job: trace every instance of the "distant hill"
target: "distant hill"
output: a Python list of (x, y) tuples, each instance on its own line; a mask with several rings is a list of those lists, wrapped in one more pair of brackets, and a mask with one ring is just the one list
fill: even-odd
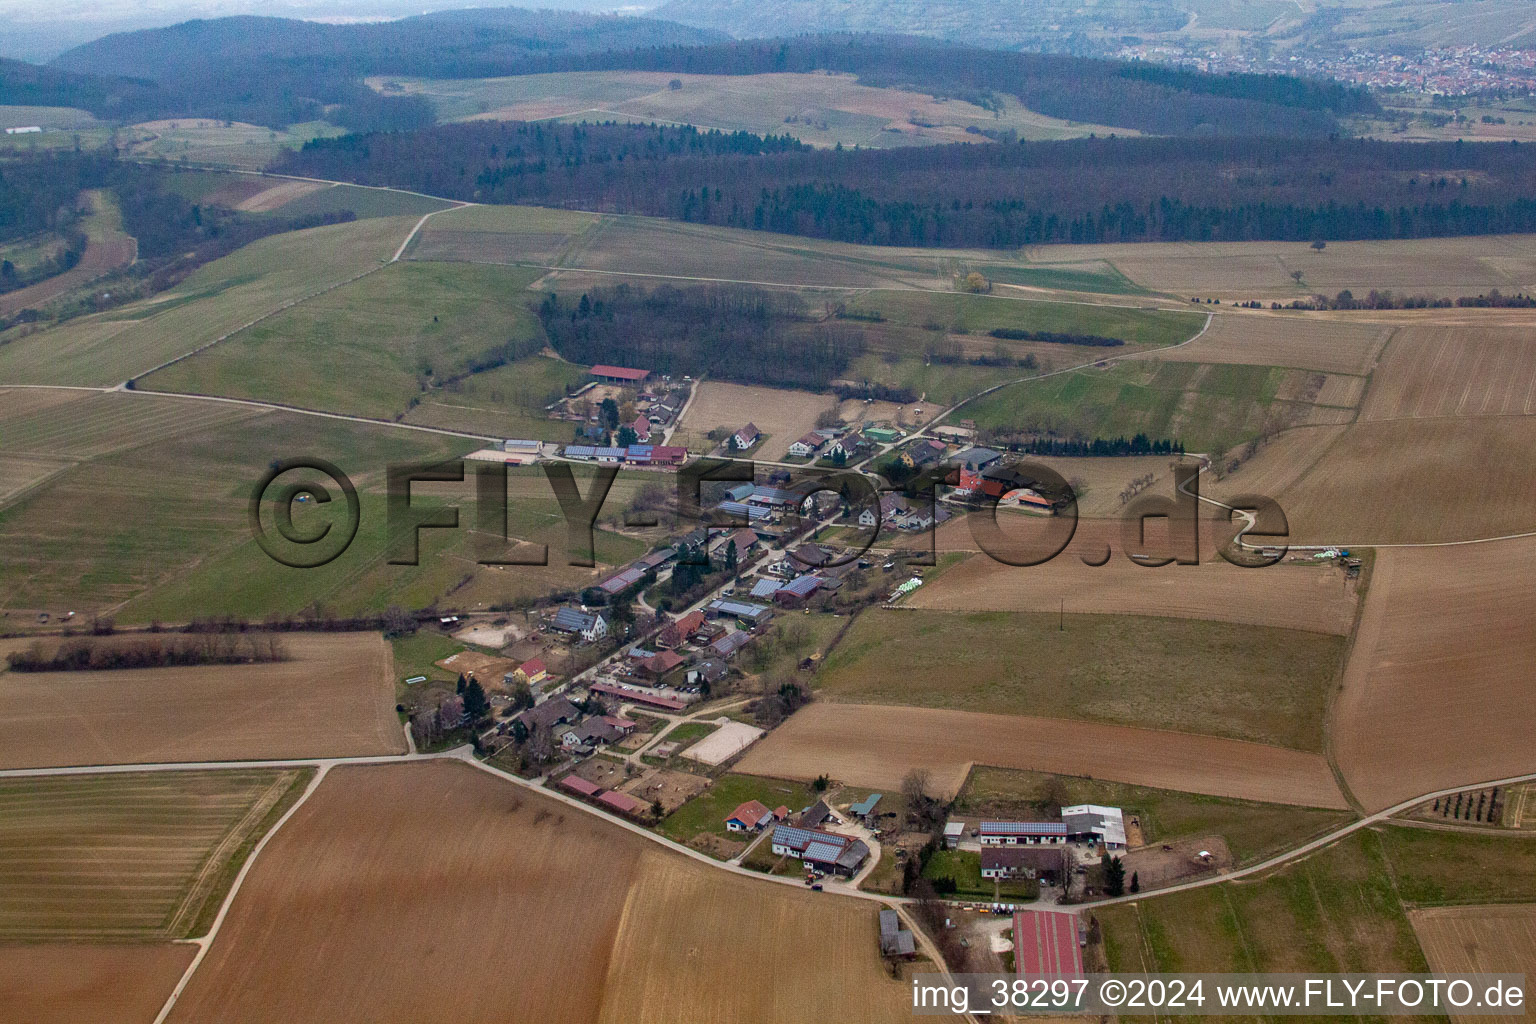
[(73, 107), (85, 109), (99, 117), (114, 118), (124, 111), (133, 112), (162, 103), (165, 99), (156, 83), (143, 79), (80, 74), (0, 57), (0, 95), (8, 105)]
[(204, 116), (277, 126), (324, 117), (353, 129), (411, 128), (432, 121), (430, 104), (416, 97), (379, 97), (360, 83), (365, 74), (395, 74), (453, 78), (518, 73), (527, 63), (614, 49), (696, 45), (726, 38), (719, 33), (648, 19), (507, 8), (486, 8), (441, 12), (384, 23), (335, 25), (271, 17), (244, 16), (183, 22), (169, 27), (110, 35), (65, 52), (48, 65), (57, 71), (147, 79), (159, 85), (159, 93), (123, 110), (124, 117)]

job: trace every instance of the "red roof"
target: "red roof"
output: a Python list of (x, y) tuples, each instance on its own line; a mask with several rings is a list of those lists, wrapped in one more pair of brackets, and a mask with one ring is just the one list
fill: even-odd
[(1084, 972), (1076, 913), (1021, 911), (1014, 915), (1014, 940), (1016, 971), (1020, 976), (1047, 976), (1080, 977)]
[(659, 676), (683, 664), (684, 658), (672, 651), (663, 651), (642, 663), (643, 668), (647, 671)]
[(707, 620), (701, 610), (697, 609), (680, 618), (674, 623), (685, 636), (693, 633), (703, 626)]
[(727, 822), (735, 820), (750, 828), (754, 828), (764, 821), (772, 817), (773, 813), (767, 807), (757, 800), (750, 800), (739, 805), (726, 820)]
[(559, 781), (559, 786), (586, 797), (594, 796), (602, 792), (602, 788), (591, 782), (575, 775), (570, 775)]
[(671, 461), (680, 462), (686, 459), (688, 452), (687, 447), (658, 445), (651, 448), (651, 462), (666, 462)]
[(652, 705), (672, 710), (681, 710), (687, 706), (687, 702), (680, 699), (652, 693), (635, 688), (627, 688), (601, 681), (591, 685), (589, 689), (593, 692), (606, 694), (624, 699)]
[(547, 668), (541, 659), (535, 658), (521, 664), (520, 669), (524, 674), (530, 678), (547, 672)]
[(647, 370), (614, 366), (606, 364), (599, 364), (591, 367), (590, 372), (596, 376), (608, 377), (639, 381), (645, 379), (650, 376), (651, 371)]
[(597, 798), (598, 802), (626, 814), (634, 814), (639, 812), (644, 806), (641, 802), (626, 794), (615, 791), (607, 791)]

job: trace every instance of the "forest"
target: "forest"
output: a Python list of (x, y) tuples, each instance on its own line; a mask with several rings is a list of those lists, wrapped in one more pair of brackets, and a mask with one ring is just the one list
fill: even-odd
[(1536, 231), (1536, 162), (1520, 143), (1394, 143), (1352, 139), (1110, 138), (869, 150), (811, 150), (786, 140), (654, 125), (473, 122), (423, 130), (314, 140), (273, 165), (280, 172), (412, 189), (462, 199), (653, 215), (695, 222), (878, 245), (1010, 248), (1056, 242), (1400, 239)]
[(577, 363), (641, 366), (663, 374), (707, 375), (714, 379), (789, 388), (824, 389), (864, 350), (864, 337), (857, 329), (811, 323), (798, 296), (744, 286), (658, 287), (647, 291), (626, 284), (584, 292), (576, 301), (550, 293), (537, 310), (551, 345), (563, 358)]

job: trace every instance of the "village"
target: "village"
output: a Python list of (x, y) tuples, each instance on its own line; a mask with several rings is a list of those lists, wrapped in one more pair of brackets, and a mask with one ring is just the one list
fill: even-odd
[[(898, 794), (854, 790), (824, 776), (806, 784), (740, 773), (735, 766), (753, 745), (812, 699), (819, 652), (781, 649), (784, 630), (836, 630), (863, 606), (892, 604), (923, 585), (928, 568), (918, 550), (871, 551), (874, 537), (912, 537), (937, 528), (977, 498), (1003, 499), (1026, 514), (1051, 515), (1052, 501), (1013, 482), (1004, 452), (965, 444), (965, 435), (915, 438), (877, 424), (860, 430), (817, 429), (789, 444), (789, 460), (759, 466), (760, 480), (707, 485), (709, 514), (731, 525), (700, 526), (672, 535), (626, 565), (600, 572), (574, 599), (527, 610), (522, 620), (445, 617), (438, 627), (467, 644), (434, 666), (458, 677), (453, 692), (413, 676), (402, 704), (418, 749), (441, 749), (468, 741), (489, 763), (735, 867), (801, 880), (812, 891), (859, 890), (944, 905), (946, 927), (1010, 960), (1021, 935), (1052, 934), (1059, 918), (1073, 948), (1052, 953), (1062, 964), (1082, 970), (1082, 936), (1070, 904), (1222, 871), (1225, 851), (1147, 848), (1137, 817), (1117, 807), (1086, 804), (1041, 808), (1035, 820), (958, 815), (919, 778)], [(650, 468), (681, 464), (689, 449), (666, 444), (691, 382), (649, 384), (646, 371), (596, 365), (578, 407), (582, 440), (627, 443), (553, 445), (513, 440), (480, 456), (516, 464), (558, 459)], [(945, 481), (936, 500), (918, 501), (894, 491), (859, 509), (835, 492), (794, 490), (790, 472), (797, 463), (842, 468), (868, 464), (879, 454), (912, 475), (926, 469)], [(888, 911), (881, 921), (881, 953), (894, 962), (916, 956), (912, 934)], [(751, 457), (763, 434), (749, 421), (723, 437), (712, 454)], [(1044, 944), (1031, 938), (1017, 969), (1038, 968)], [(639, 410), (613, 431), (614, 407)], [(1016, 913), (1006, 929), (985, 924)]]

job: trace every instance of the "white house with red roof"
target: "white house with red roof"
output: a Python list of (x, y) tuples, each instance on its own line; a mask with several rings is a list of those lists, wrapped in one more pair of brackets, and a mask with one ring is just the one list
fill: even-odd
[(739, 805), (725, 821), (727, 829), (734, 832), (756, 831), (774, 820), (774, 813), (758, 800), (750, 800)]

